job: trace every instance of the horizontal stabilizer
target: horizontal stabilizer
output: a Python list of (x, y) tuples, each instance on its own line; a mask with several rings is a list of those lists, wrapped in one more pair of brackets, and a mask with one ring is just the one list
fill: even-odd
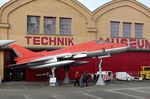
[(16, 41), (14, 40), (0, 40), (0, 47), (8, 45)]

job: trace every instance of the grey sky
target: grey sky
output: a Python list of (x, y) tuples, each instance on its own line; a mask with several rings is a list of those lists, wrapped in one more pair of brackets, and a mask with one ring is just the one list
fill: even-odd
[[(94, 10), (100, 6), (112, 0), (77, 0), (79, 1), (89, 9), (92, 11)], [(150, 0), (136, 0), (147, 6), (148, 7), (150, 7)], [(10, 0), (0, 0), (0, 6), (1, 6), (5, 3), (9, 1)]]
[[(111, 0), (77, 0), (79, 1), (86, 6), (92, 11), (99, 7), (100, 6), (108, 2), (113, 1)], [(136, 0), (139, 2), (145, 5), (150, 8), (150, 0)]]

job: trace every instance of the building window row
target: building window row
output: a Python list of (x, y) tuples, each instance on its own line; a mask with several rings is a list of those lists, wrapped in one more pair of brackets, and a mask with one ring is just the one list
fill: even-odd
[[(119, 37), (120, 32), (121, 28), (120, 30), (121, 26), (121, 23), (119, 22), (115, 21), (111, 21), (110, 24), (111, 37)], [(123, 25), (123, 30), (122, 28), (123, 32), (123, 37), (131, 37), (132, 29), (133, 27), (132, 26), (133, 24), (130, 22), (124, 22), (122, 23)], [(145, 24), (141, 23), (134, 23), (134, 30), (136, 39), (137, 38), (142, 38), (143, 36), (143, 25)]]
[[(40, 34), (40, 24), (41, 24), (40, 20), (40, 16), (27, 16), (27, 33), (30, 34)], [(43, 34), (46, 34), (51, 35), (56, 34), (56, 27), (57, 23), (56, 25), (57, 18), (55, 17), (44, 17), (43, 24), (43, 29), (44, 27), (43, 32)], [(60, 35), (69, 35), (73, 34), (70, 32), (72, 32), (71, 28), (72, 24), (72, 20), (73, 19), (69, 18), (60, 17), (59, 20), (59, 31)]]

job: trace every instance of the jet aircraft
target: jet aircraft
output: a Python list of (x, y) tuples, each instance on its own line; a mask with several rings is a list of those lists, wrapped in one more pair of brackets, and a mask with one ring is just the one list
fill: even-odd
[[(17, 64), (13, 64), (9, 66), (11, 67), (20, 68), (29, 68), (33, 69), (48, 68), (54, 69), (60, 67), (69, 67), (75, 65), (79, 65), (84, 64), (89, 62), (85, 61), (77, 61), (77, 59), (93, 57), (101, 57), (101, 58), (109, 56), (112, 54), (119, 53), (126, 51), (127, 51), (128, 47), (126, 44), (112, 43), (102, 41), (98, 40), (99, 41), (91, 41), (76, 45), (67, 47), (65, 48), (60, 49), (51, 51), (47, 51), (35, 52), (29, 50), (16, 44), (12, 44), (8, 46), (13, 49), (17, 56), (15, 59), (16, 63)], [(54, 77), (54, 74), (53, 75)]]

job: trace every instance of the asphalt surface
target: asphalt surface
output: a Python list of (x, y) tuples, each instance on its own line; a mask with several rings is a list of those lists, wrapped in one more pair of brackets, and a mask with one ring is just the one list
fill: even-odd
[(75, 87), (74, 88), (73, 83), (68, 85), (60, 85), (55, 87), (49, 86), (50, 85), (46, 82), (5, 82), (0, 84), (0, 99), (150, 99), (150, 81), (129, 81), (131, 82), (123, 81), (119, 81), (113, 80), (115, 81), (112, 81), (103, 86), (96, 86), (95, 84), (91, 83), (86, 87)]

